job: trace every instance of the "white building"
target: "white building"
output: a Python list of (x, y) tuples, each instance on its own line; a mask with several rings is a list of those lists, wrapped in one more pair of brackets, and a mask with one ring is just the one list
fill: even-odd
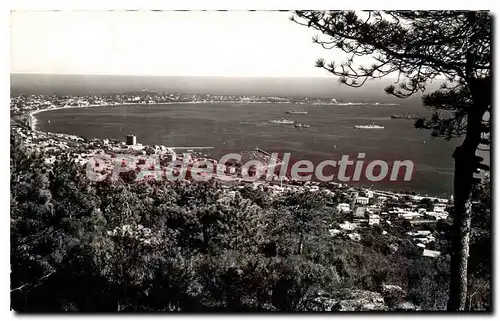
[(347, 203), (341, 203), (337, 205), (337, 209), (341, 212), (349, 212), (350, 210), (350, 205)]
[(427, 237), (413, 238), (413, 241), (424, 244), (427, 244), (435, 241), (435, 239), (432, 235)]
[(310, 186), (309, 189), (309, 191), (314, 192), (318, 191), (319, 190), (319, 186)]
[(422, 255), (428, 257), (437, 257), (441, 254), (440, 253), (439, 251), (434, 251), (426, 249), (424, 249)]
[(423, 237), (431, 235), (431, 231), (425, 230), (419, 230), (417, 231), (411, 232), (407, 232), (408, 235), (415, 237)]
[(398, 216), (404, 219), (412, 220), (413, 219), (418, 218), (423, 216), (423, 214), (415, 212), (409, 211), (399, 212)]
[(369, 205), (371, 206), (367, 206), (367, 211), (370, 213), (379, 213), (380, 211), (380, 207), (377, 205)]
[(369, 215), (368, 221), (368, 225), (369, 225), (372, 226), (370, 225), (380, 224), (380, 216), (376, 214), (373, 214)]
[(352, 234), (348, 234), (348, 236), (351, 240), (356, 241), (360, 241), (361, 239), (361, 238), (360, 234), (356, 233), (350, 233)]
[(339, 227), (344, 230), (351, 231), (357, 228), (357, 225), (349, 222), (347, 221), (346, 220), (343, 224), (339, 224)]
[(356, 203), (360, 204), (365, 205), (369, 203), (369, 198), (367, 197), (358, 196), (356, 199)]
[(341, 230), (335, 229), (329, 229), (329, 232), (331, 236), (335, 236), (341, 233)]
[(446, 208), (446, 204), (435, 204), (433, 210), (435, 212), (444, 212)]

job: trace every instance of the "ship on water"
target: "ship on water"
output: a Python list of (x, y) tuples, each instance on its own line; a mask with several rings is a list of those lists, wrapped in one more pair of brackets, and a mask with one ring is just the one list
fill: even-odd
[(278, 124), (293, 124), (296, 122), (282, 118), (281, 118), (279, 119), (270, 120), (269, 123)]
[(296, 128), (308, 128), (311, 126), (308, 124), (304, 124), (296, 122), (294, 125)]
[(290, 114), (299, 115), (303, 115), (307, 114), (307, 111), (303, 110), (290, 110), (285, 113)]
[(389, 117), (392, 119), (416, 119), (419, 118), (411, 115), (404, 114), (406, 115), (404, 115), (398, 114), (394, 114)]
[(354, 128), (359, 129), (384, 129), (384, 126), (377, 125), (373, 124), (367, 124), (363, 125), (354, 125)]

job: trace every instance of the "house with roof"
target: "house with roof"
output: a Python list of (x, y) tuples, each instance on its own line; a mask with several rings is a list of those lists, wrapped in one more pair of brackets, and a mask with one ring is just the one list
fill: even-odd
[(440, 213), (444, 212), (447, 206), (446, 204), (438, 203), (439, 204), (435, 204), (433, 210), (434, 212), (438, 212)]
[(398, 213), (398, 216), (404, 219), (411, 220), (422, 217), (424, 215), (421, 213), (419, 213), (411, 211), (405, 211)]
[(423, 256), (428, 257), (432, 257), (434, 258), (439, 256), (440, 254), (440, 252), (439, 251), (435, 251), (426, 249), (424, 249), (422, 255)]
[(368, 218), (368, 225), (372, 226), (370, 225), (380, 224), (380, 216), (376, 214), (370, 214)]
[(362, 196), (358, 196), (357, 198), (356, 196), (356, 203), (359, 204), (365, 205), (369, 203), (369, 198), (367, 197)]
[(337, 210), (341, 212), (349, 212), (350, 210), (350, 205), (347, 203), (339, 203), (337, 206)]

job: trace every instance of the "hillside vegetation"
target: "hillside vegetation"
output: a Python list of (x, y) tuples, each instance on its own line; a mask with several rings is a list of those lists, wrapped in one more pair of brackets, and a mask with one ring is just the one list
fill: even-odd
[[(341, 222), (334, 210), (339, 200), (334, 196), (318, 192), (287, 193), (273, 197), (264, 190), (243, 189), (232, 193), (217, 182), (132, 182), (126, 174), (118, 181), (89, 182), (81, 166), (61, 155), (53, 165), (44, 164), (44, 155), (26, 149), (20, 140), (11, 136), (11, 303), (14, 310), (23, 312), (88, 311), (265, 311), (441, 310), (446, 308), (448, 276), (448, 255), (437, 258), (422, 257), (405, 237), (386, 236), (377, 228), (366, 230), (360, 242), (332, 237), (329, 232), (332, 225)], [(488, 227), (489, 205), (477, 208), (478, 217), (475, 238), (476, 250), (471, 250), (472, 288), (477, 293), (471, 301), (470, 309), (488, 309), (490, 276), (488, 247), (490, 243)], [(399, 244), (396, 252), (388, 250), (391, 243)], [(478, 190), (477, 198), (490, 193)]]

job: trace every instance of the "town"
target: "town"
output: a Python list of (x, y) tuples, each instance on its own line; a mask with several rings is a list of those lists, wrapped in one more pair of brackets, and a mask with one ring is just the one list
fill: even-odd
[[(241, 174), (241, 164), (217, 164), (217, 160), (211, 158), (201, 150), (176, 150), (171, 147), (159, 145), (148, 146), (137, 142), (137, 137), (131, 135), (124, 137), (124, 141), (95, 138), (90, 139), (64, 134), (38, 132), (34, 126), (33, 113), (43, 110), (67, 107), (135, 103), (230, 101), (241, 101), (292, 102), (281, 97), (242, 97), (163, 95), (152, 95), (142, 92), (143, 96), (121, 95), (105, 97), (96, 96), (74, 97), (65, 97), (37, 95), (16, 97), (11, 100), (11, 134), (21, 139), (26, 147), (32, 150), (42, 152), (47, 156), (46, 163), (51, 164), (57, 159), (58, 155), (65, 154), (83, 167), (87, 166), (89, 161), (98, 157), (100, 163), (96, 164), (100, 175), (111, 172), (117, 165), (133, 171), (137, 174), (146, 169), (149, 174), (140, 176), (141, 180), (155, 179), (157, 165), (159, 165), (161, 178), (167, 176), (166, 170), (174, 170), (174, 176), (180, 174), (177, 166), (170, 166), (175, 162), (187, 163), (188, 167), (196, 162), (204, 161), (213, 163), (214, 167), (234, 177), (228, 180), (226, 175), (215, 178), (220, 180), (229, 195), (234, 197), (239, 190), (246, 188), (263, 191), (272, 196), (293, 191), (307, 191), (323, 193), (336, 200), (332, 209), (332, 215), (341, 219), (328, 230), (333, 238), (343, 237), (360, 242), (364, 230), (377, 227), (382, 228), (382, 235), (404, 232), (406, 238), (421, 249), (421, 256), (436, 257), (440, 255), (436, 243), (442, 235), (435, 228), (439, 222), (448, 220), (451, 201), (447, 199), (377, 190), (334, 182), (303, 182), (276, 175), (269, 181), (259, 179), (244, 179)], [(242, 153), (248, 159), (259, 159), (269, 163), (270, 153), (257, 148)], [(132, 162), (124, 163), (124, 155), (134, 157)], [(189, 181), (193, 173), (189, 170), (183, 180)], [(159, 160), (159, 164), (151, 164), (148, 160), (152, 157)], [(396, 253), (398, 247), (395, 243), (388, 246)]]
[(19, 313), (89, 312), (196, 312), (200, 313), (317, 312), (491, 312), (493, 308), (492, 279), (492, 168), (491, 34), (495, 26), (491, 10), (292, 10), (183, 10), (20, 10), (10, 11), (10, 203), (9, 242), (10, 310)]
[[(111, 106), (132, 104), (149, 105), (179, 103), (240, 103), (244, 104), (259, 103), (305, 104), (316, 105), (347, 105), (366, 104), (369, 102), (357, 102), (357, 103), (338, 101), (334, 98), (330, 99), (323, 99), (303, 97), (256, 96), (216, 95), (198, 95), (161, 92), (151, 92), (147, 90), (120, 94), (69, 96), (36, 94), (26, 95), (19, 95), (11, 98), (10, 103), (10, 113), (13, 120), (24, 124), (31, 127), (35, 125), (31, 115), (41, 111), (58, 109), (63, 108)], [(380, 105), (377, 101), (374, 105)]]

